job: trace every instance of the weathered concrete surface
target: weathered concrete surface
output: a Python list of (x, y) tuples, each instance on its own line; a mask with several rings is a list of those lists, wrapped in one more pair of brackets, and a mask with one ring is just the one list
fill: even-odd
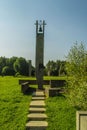
[(47, 118), (47, 116), (44, 112), (46, 111), (45, 106), (45, 101), (44, 103), (45, 96), (44, 95), (44, 91), (38, 90), (37, 91), (33, 93), (32, 100), (30, 104), (28, 117), (28, 121), (29, 121), (26, 125), (26, 130), (46, 130), (47, 126), (48, 126), (48, 122), (44, 120), (48, 119)]
[(26, 130), (46, 130), (46, 129), (48, 125), (49, 124), (45, 121), (29, 121), (26, 125)]
[(45, 100), (45, 97), (32, 97), (32, 100)]
[(44, 101), (40, 100), (40, 101), (35, 100), (37, 101), (31, 101), (30, 106), (31, 107), (45, 107), (45, 105)]
[(76, 114), (76, 130), (87, 130), (87, 111), (77, 111)]
[(46, 111), (46, 109), (44, 108), (38, 108), (34, 107), (36, 108), (30, 107), (29, 110), (30, 113), (39, 113), (37, 112), (42, 113)]
[(64, 89), (62, 88), (45, 88), (45, 94), (47, 97), (51, 97), (61, 95), (59, 94), (64, 93)]
[(45, 96), (44, 91), (39, 91), (39, 90), (35, 92), (34, 92), (32, 96), (43, 97)]
[(38, 121), (37, 120), (41, 121), (42, 120), (47, 119), (47, 115), (46, 114), (38, 113), (32, 113), (27, 116), (29, 120), (31, 120), (36, 121), (34, 120)]

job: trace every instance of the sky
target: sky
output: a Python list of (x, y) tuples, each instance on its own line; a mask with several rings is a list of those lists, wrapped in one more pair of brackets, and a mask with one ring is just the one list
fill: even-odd
[(28, 60), (32, 60), (32, 64), (35, 65), (35, 61), (36, 41), (36, 28), (34, 24), (35, 24), (36, 20), (45, 20), (46, 24), (45, 28), (44, 47), (44, 64), (45, 64), (50, 60), (55, 60), (53, 61), (60, 60), (65, 60), (71, 48), (76, 41), (79, 43), (83, 42), (86, 48), (87, 46), (87, 0), (0, 0), (0, 56), (4, 56), (8, 58), (13, 57), (11, 56), (23, 57)]

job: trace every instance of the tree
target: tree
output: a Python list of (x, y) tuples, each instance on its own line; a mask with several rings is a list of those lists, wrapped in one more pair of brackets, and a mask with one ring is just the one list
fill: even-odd
[(48, 61), (48, 63), (46, 65), (46, 71), (48, 74), (47, 75), (59, 76), (64, 75), (66, 74), (65, 69), (65, 61), (57, 60), (56, 62), (54, 61)]
[(28, 64), (24, 58), (22, 57), (19, 58), (18, 57), (14, 63), (14, 69), (16, 73), (18, 72), (22, 75), (28, 75)]
[(77, 43), (75, 44), (74, 45), (71, 49), (67, 57), (67, 64), (68, 62), (67, 67), (66, 69), (68, 74), (74, 76), (72, 75), (79, 77), (77, 76), (81, 76), (85, 75), (86, 77), (87, 71), (87, 53), (83, 44), (81, 43), (79, 46)]
[(2, 71), (2, 75), (6, 76), (7, 75), (12, 75), (12, 71), (14, 70), (10, 70), (12, 69), (8, 66), (4, 66), (6, 67), (3, 67)]
[(0, 57), (0, 76), (2, 72), (2, 69), (5, 65), (6, 67), (6, 58), (4, 57)]
[(57, 67), (56, 71), (56, 75), (61, 76), (61, 75), (65, 75), (66, 74), (65, 67), (66, 61), (57, 60), (56, 63), (56, 69)]
[(68, 92), (70, 101), (73, 105), (78, 107), (79, 108), (83, 109), (87, 109), (87, 83), (86, 77), (87, 73), (87, 50), (86, 52), (85, 47), (82, 43), (80, 44), (75, 43), (73, 47), (71, 47), (70, 51), (67, 57), (66, 68), (67, 76), (69, 77), (67, 81), (68, 85)]
[[(29, 63), (25, 58), (21, 57), (20, 58), (18, 57), (12, 56), (14, 57), (8, 58), (4, 57), (0, 57), (0, 75), (3, 75), (1, 74), (6, 75), (15, 75), (15, 73), (28, 76), (29, 74)], [(31, 72), (34, 77), (35, 74), (35, 69), (32, 65), (32, 72)], [(9, 73), (8, 71), (9, 69)]]
[(48, 61), (48, 63), (46, 65), (46, 69), (49, 76), (52, 75), (54, 75), (54, 73), (56, 69), (56, 63), (52, 60), (53, 61)]

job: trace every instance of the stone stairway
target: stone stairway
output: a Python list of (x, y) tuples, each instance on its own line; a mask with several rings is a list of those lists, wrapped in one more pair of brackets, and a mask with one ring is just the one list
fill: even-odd
[(30, 104), (29, 113), (27, 117), (28, 119), (28, 121), (26, 125), (26, 130), (46, 130), (46, 129), (48, 125), (47, 120), (46, 122), (47, 116), (45, 113), (46, 109), (45, 108), (45, 101), (44, 103), (45, 98), (44, 91), (40, 90), (37, 90), (37, 91), (33, 93), (32, 98), (32, 100)]

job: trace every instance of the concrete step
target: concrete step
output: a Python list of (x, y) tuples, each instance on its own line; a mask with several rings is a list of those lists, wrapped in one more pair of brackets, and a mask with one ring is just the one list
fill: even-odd
[(37, 91), (33, 93), (32, 96), (43, 97), (45, 96), (44, 91)]
[(38, 97), (34, 96), (36, 97), (32, 97), (32, 100), (45, 100), (45, 97)]
[(36, 108), (30, 107), (29, 110), (30, 113), (42, 113), (46, 111), (46, 109), (44, 108)]
[(32, 114), (28, 114), (28, 116), (27, 116), (29, 120), (35, 121), (39, 121), (47, 119), (47, 115), (46, 114), (38, 113), (30, 113)]
[(49, 124), (45, 121), (29, 121), (26, 125), (26, 130), (46, 130), (46, 129), (48, 125)]
[(31, 107), (45, 107), (45, 102), (42, 100), (37, 100), (35, 101), (31, 101), (30, 106)]

